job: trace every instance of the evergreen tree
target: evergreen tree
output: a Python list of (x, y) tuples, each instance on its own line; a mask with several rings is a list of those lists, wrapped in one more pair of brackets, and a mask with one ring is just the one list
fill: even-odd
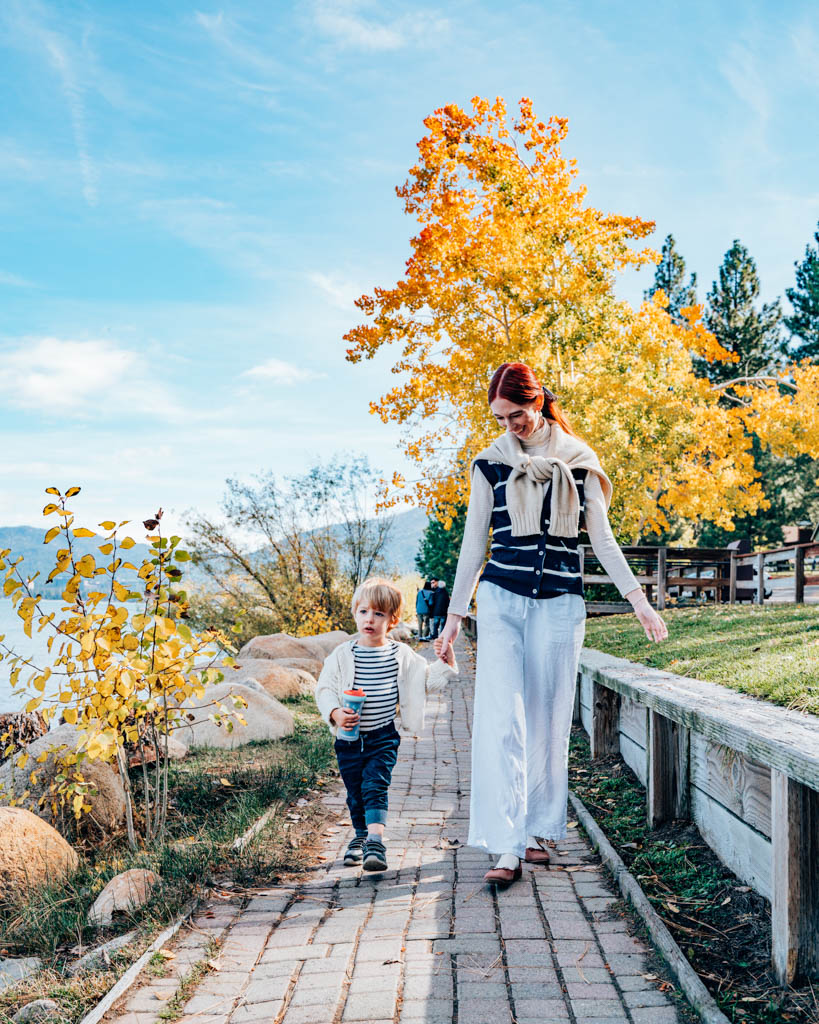
[(449, 528), (440, 520), (432, 516), (428, 521), (415, 562), (418, 571), (426, 578), (434, 577), (445, 581), (448, 588), (452, 588), (463, 536), (466, 514), (466, 507), (460, 507)]
[(677, 252), (673, 235), (669, 234), (663, 242), (661, 260), (656, 266), (653, 284), (644, 291), (644, 299), (648, 300), (661, 288), (669, 300), (668, 313), (676, 323), (682, 323), (684, 319), (680, 312), (682, 308), (696, 304), (696, 274), (691, 273), (687, 286), (684, 282), (686, 265), (683, 257)]
[(755, 262), (740, 241), (736, 239), (726, 255), (719, 271), (719, 280), (714, 282), (707, 296), (704, 320), (706, 325), (725, 349), (739, 357), (737, 362), (708, 362), (699, 358), (695, 360), (698, 369), (717, 384), (736, 378), (764, 374), (783, 362), (787, 346), (781, 331), (782, 314), (778, 300), (756, 309), (755, 304), (760, 288)]
[(798, 360), (807, 358), (815, 362), (819, 362), (819, 229), (813, 234), (817, 244), (816, 249), (807, 244), (804, 258), (801, 263), (796, 263), (796, 287), (786, 289), (786, 295), (793, 308), (793, 315), (784, 318), (784, 323), (794, 339), (800, 339), (792, 350), (792, 357)]

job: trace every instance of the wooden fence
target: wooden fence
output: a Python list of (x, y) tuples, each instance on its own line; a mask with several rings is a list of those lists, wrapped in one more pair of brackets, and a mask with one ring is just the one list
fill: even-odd
[[(716, 854), (735, 874), (772, 903), (772, 962), (777, 977), (784, 986), (801, 977), (819, 977), (819, 718), (784, 709), (707, 682), (674, 675), (591, 650), (582, 651), (574, 718), (589, 734), (593, 758), (619, 752), (645, 786), (647, 818), (652, 827), (674, 819), (692, 819)], [(477, 626), (471, 615), (464, 622), (466, 631), (474, 637)]]
[[(729, 548), (699, 548), (638, 546), (621, 548), (648, 598), (660, 611), (666, 607), (669, 599), (711, 599), (718, 603), (734, 604), (738, 601), (752, 601), (761, 605), (766, 601), (766, 567), (781, 566), (793, 579), (793, 600), (798, 604), (806, 601), (806, 586), (819, 585), (819, 574), (810, 575), (806, 567), (819, 557), (819, 544), (808, 542), (744, 554)], [(603, 572), (589, 571), (599, 564), (589, 547), (581, 547), (581, 561), (585, 585), (612, 583), (611, 578)], [(631, 611), (630, 605), (622, 602), (602, 602), (593, 600), (588, 602), (589, 615)]]

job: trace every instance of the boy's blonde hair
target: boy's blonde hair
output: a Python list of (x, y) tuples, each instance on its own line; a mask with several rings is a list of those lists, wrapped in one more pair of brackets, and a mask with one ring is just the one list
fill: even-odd
[(358, 586), (354, 593), (350, 609), (355, 617), (358, 606), (366, 602), (379, 611), (390, 615), (391, 619), (397, 622), (400, 618), (403, 602), (403, 595), (393, 582), (385, 578), (377, 577), (370, 577)]

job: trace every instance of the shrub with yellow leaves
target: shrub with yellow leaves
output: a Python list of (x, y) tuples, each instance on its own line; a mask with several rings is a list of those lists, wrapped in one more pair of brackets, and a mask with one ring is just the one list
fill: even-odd
[[(46, 667), (7, 646), (0, 635), (0, 656), (11, 664), (11, 684), (32, 694), (24, 710), (40, 712), (51, 723), (60, 713), (64, 722), (77, 726), (83, 738), (78, 750), (65, 755), (65, 768), (42, 799), (69, 805), (78, 819), (89, 808), (82, 766), (83, 760), (116, 762), (126, 795), (126, 824), (130, 846), (136, 847), (139, 820), (144, 841), (161, 841), (166, 828), (168, 804), (168, 738), (185, 715), (185, 702), (192, 697), (203, 699), (206, 686), (223, 678), (216, 662), (231, 664), (230, 643), (214, 629), (196, 633), (186, 623), (188, 599), (182, 587), (183, 565), (190, 557), (178, 536), (164, 537), (161, 529), (162, 509), (144, 522), (150, 554), (137, 565), (126, 559), (137, 541), (121, 532), (128, 522), (103, 521), (99, 532), (74, 524), (75, 517), (65, 503), (81, 491), (73, 486), (63, 494), (52, 486), (46, 492), (53, 497), (42, 512), (58, 522), (45, 532), (44, 543), (58, 542), (54, 566), (46, 580), (62, 583), (63, 615), (45, 611), (35, 587), (37, 577), (27, 580), (22, 570), (22, 557), (13, 558), (10, 550), (0, 551), (0, 569), (5, 571), (4, 594), (12, 600), (29, 638), (34, 628), (48, 634), (47, 648), (54, 660)], [(230, 730), (244, 703), (236, 697), (233, 706), (214, 705), (211, 717)], [(129, 774), (129, 750), (141, 767), (141, 809), (137, 805)], [(101, 558), (77, 552), (76, 539), (97, 537)]]

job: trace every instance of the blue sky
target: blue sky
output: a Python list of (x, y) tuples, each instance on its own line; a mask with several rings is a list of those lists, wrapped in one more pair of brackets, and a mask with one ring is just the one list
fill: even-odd
[[(819, 13), (811, 3), (485, 2), (421, 3), (320, 0), (219, 3), (5, 0), (0, 7), (0, 214), (0, 444), (0, 524), (38, 523), (44, 486), (83, 484), (78, 510), (90, 518), (141, 517), (160, 503), (178, 516), (187, 508), (216, 509), (226, 475), (297, 471), (321, 455), (365, 449), (384, 471), (400, 468), (395, 432), (367, 414), (367, 401), (390, 386), (389, 357), (353, 367), (344, 362), (343, 332), (358, 321), (351, 299), (376, 284), (391, 285), (400, 275), (413, 228), (393, 191), (413, 162), (423, 116), (447, 102), (467, 103), (472, 95), (530, 96), (540, 117), (556, 113), (571, 119), (568, 146), (594, 206), (657, 221), (656, 245), (671, 231), (705, 294), (732, 239), (741, 238), (758, 262), (765, 299), (783, 294), (819, 218)], [(620, 283), (621, 294), (637, 301), (650, 276), (646, 271)]]

